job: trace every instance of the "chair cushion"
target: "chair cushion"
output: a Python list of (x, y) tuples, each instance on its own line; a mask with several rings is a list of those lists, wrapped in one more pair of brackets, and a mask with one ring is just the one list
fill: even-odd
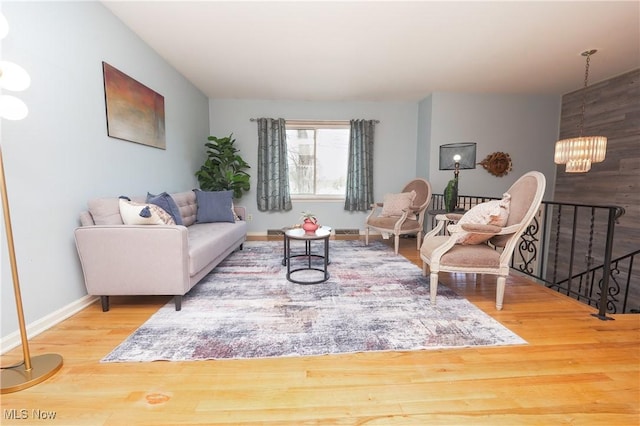
[[(373, 217), (368, 220), (367, 225), (375, 228), (384, 229), (391, 231), (394, 229), (395, 223), (399, 220), (399, 216), (393, 217), (384, 217), (380, 216), (378, 217)], [(407, 219), (401, 224), (400, 231), (414, 231), (420, 228), (420, 224), (417, 220)]]
[[(500, 264), (500, 253), (492, 248), (485, 244), (475, 245), (462, 245), (456, 244), (443, 255), (440, 260), (441, 267), (456, 267), (499, 268)], [(427, 259), (431, 260), (433, 251), (449, 239), (447, 236), (436, 236), (425, 240), (421, 248), (421, 255), (424, 255)]]
[(471, 245), (484, 243), (496, 234), (499, 229), (492, 233), (490, 228), (483, 229), (483, 232), (469, 232), (464, 229), (464, 225), (492, 225), (498, 227), (502, 227), (506, 225), (509, 214), (511, 196), (506, 192), (501, 200), (494, 200), (476, 205), (464, 214), (460, 220), (455, 224), (448, 227), (449, 232), (460, 233), (456, 244), (466, 244)]
[(403, 210), (409, 208), (412, 204), (416, 196), (416, 192), (413, 190), (409, 192), (404, 192), (396, 194), (387, 194), (384, 196), (383, 205), (382, 211), (380, 215), (384, 217), (402, 216)]

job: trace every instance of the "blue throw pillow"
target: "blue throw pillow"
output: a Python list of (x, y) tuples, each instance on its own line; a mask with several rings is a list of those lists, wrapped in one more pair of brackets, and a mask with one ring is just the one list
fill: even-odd
[(234, 223), (235, 219), (232, 208), (232, 203), (233, 191), (208, 191), (194, 190), (196, 195), (197, 208), (196, 219), (196, 223), (223, 222), (230, 222)]
[(161, 208), (171, 215), (177, 225), (183, 225), (183, 221), (180, 213), (179, 208), (171, 196), (167, 192), (160, 193), (162, 194), (155, 195), (148, 193), (147, 196), (146, 202), (159, 206)]

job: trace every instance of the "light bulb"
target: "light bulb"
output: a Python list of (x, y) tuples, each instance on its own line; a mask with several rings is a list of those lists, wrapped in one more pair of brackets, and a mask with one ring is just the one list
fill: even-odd
[(24, 118), (28, 115), (28, 108), (26, 104), (20, 99), (10, 95), (0, 95), (0, 118), (11, 120), (20, 120)]
[(0, 61), (0, 87), (12, 91), (21, 91), (27, 89), (30, 85), (30, 77), (26, 70), (20, 66), (12, 62), (6, 61)]
[(0, 13), (0, 40), (3, 39), (7, 35), (9, 31), (9, 27), (8, 22), (2, 13)]
[(454, 162), (459, 162), (461, 160), (461, 156), (458, 154), (454, 155), (453, 158)]

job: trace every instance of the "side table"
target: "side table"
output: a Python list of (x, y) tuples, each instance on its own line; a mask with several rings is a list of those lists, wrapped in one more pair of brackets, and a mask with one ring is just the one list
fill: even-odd
[[(316, 284), (324, 282), (328, 280), (330, 276), (328, 271), (329, 257), (329, 238), (331, 234), (331, 228), (323, 226), (314, 232), (309, 233), (300, 228), (287, 229), (284, 233), (284, 257), (283, 262), (287, 267), (286, 277), (288, 281), (299, 284)], [(292, 274), (300, 271), (318, 271), (322, 273), (321, 278), (316, 280), (305, 280), (292, 278)], [(291, 254), (291, 240), (304, 241), (305, 245), (304, 253), (300, 254)], [(313, 241), (323, 241), (323, 254), (313, 254), (311, 250), (311, 245)], [(306, 258), (306, 262), (303, 263), (303, 266), (292, 269), (291, 260), (295, 258)], [(312, 265), (312, 259), (322, 260), (321, 265)], [(321, 262), (315, 262), (317, 264)]]

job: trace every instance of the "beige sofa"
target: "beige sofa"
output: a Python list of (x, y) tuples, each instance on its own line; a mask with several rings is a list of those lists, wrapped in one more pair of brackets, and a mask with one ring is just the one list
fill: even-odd
[[(88, 204), (89, 210), (80, 213), (81, 226), (75, 230), (75, 240), (88, 294), (101, 297), (103, 311), (109, 311), (109, 296), (124, 295), (174, 295), (175, 309), (180, 310), (183, 296), (227, 256), (237, 249), (241, 249), (246, 237), (247, 226), (245, 221), (205, 223), (196, 223), (198, 207), (194, 190), (170, 195), (179, 209), (182, 225), (125, 225), (120, 214), (119, 199), (115, 197), (90, 200)], [(234, 207), (235, 213), (241, 219), (245, 218), (244, 207)], [(146, 197), (132, 197), (132, 201), (145, 202)]]

